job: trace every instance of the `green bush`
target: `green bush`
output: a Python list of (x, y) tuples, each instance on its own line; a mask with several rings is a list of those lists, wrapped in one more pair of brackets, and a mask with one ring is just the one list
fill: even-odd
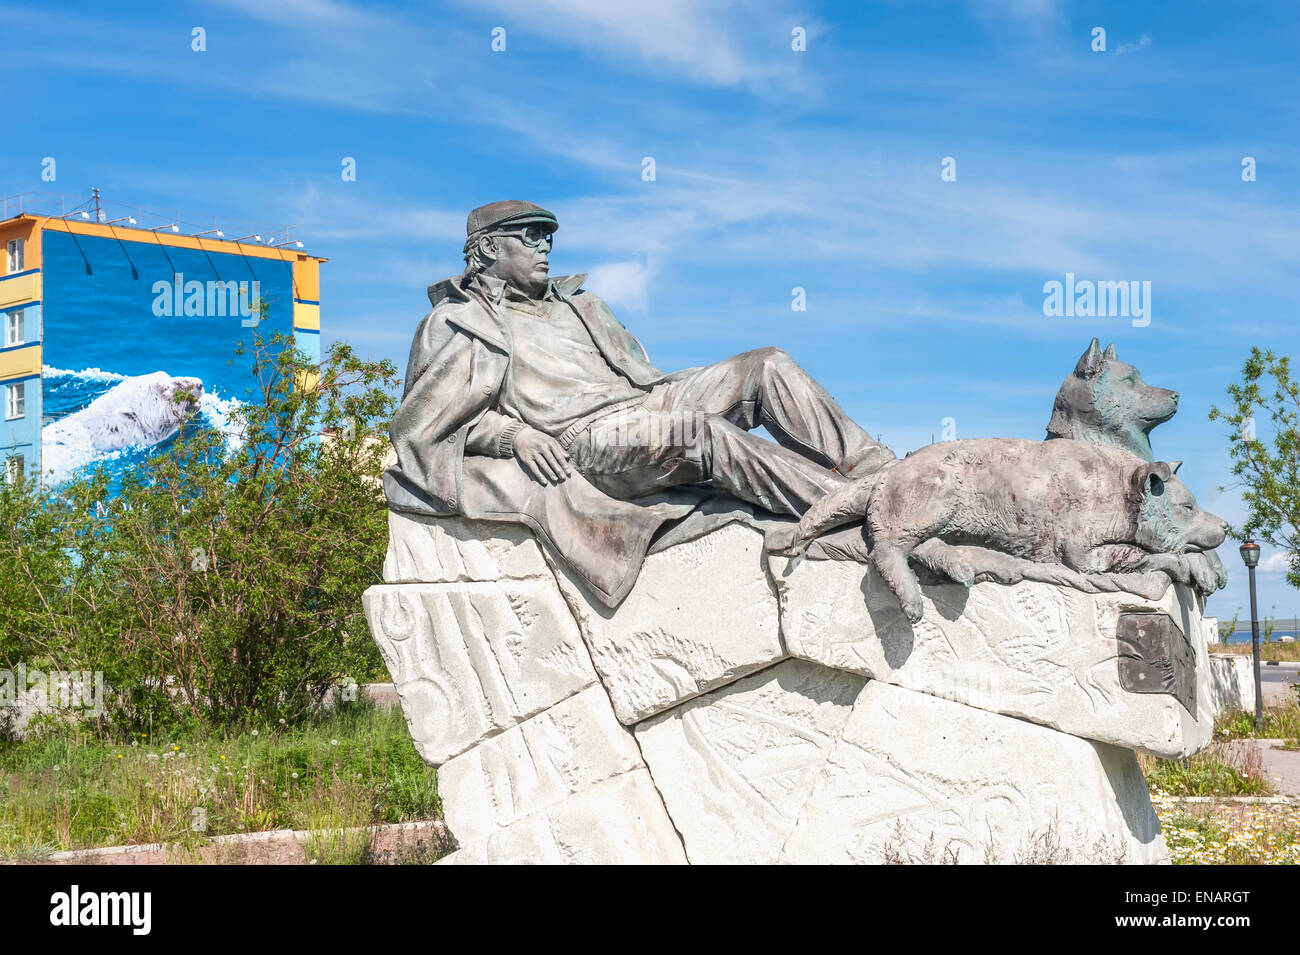
[(97, 728), (118, 734), (180, 724), (231, 725), (302, 720), (316, 711), (329, 687), (346, 677), (362, 682), (383, 670), (361, 610), (361, 592), (380, 580), (387, 535), (381, 471), (396, 379), (393, 364), (364, 362), (345, 344), (336, 344), (320, 365), (311, 364), (282, 336), (255, 344), (252, 364), (259, 397), (231, 415), (239, 446), (229, 450), (226, 437), (207, 428), (186, 427), (168, 450), (129, 474), (116, 489), (102, 472), (44, 491), (32, 483), (0, 488), (0, 661), (4, 666), (103, 672), (112, 704)]

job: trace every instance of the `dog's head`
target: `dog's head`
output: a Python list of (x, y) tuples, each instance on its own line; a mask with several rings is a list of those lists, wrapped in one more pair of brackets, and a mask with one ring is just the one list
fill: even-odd
[(1177, 409), (1179, 393), (1144, 383), (1136, 367), (1118, 360), (1113, 342), (1101, 350), (1098, 339), (1094, 338), (1071, 374), (1066, 378), (1057, 394), (1048, 428), (1048, 437), (1063, 437), (1100, 445), (1124, 448), (1147, 460), (1153, 460), (1148, 434), (1151, 429), (1172, 417)]

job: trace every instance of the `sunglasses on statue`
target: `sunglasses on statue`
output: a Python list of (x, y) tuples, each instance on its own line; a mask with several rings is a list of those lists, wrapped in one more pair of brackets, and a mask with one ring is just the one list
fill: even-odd
[(553, 246), (553, 230), (540, 225), (527, 225), (517, 230), (504, 230), (497, 234), (517, 236), (523, 241), (524, 245), (530, 248), (537, 248), (544, 240), (549, 247)]

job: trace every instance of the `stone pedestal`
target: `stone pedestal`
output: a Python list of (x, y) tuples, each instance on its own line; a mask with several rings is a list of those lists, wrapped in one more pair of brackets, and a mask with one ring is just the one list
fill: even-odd
[(1168, 858), (1133, 749), (1171, 757), (1195, 753), (1211, 739), (1213, 699), (1198, 599), (1184, 588), (1171, 588), (1158, 602), (1121, 594), (1091, 595), (1043, 584), (926, 587), (926, 615), (912, 626), (864, 564), (767, 557), (758, 531), (734, 524), (650, 556), (634, 589), (616, 610), (605, 609), (544, 555), (531, 535), (515, 525), (392, 514), (385, 584), (366, 591), (365, 613), (393, 677), (418, 750), (438, 771), (447, 824), (460, 846), (447, 863), (1160, 862)]

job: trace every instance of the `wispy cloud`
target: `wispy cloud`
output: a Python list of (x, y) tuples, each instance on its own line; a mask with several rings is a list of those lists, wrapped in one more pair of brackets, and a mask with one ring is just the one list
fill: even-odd
[(475, 9), (496, 15), (507, 31), (508, 51), (512, 27), (525, 34), (514, 41), (516, 50), (529, 51), (528, 35), (545, 38), (549, 43), (594, 54), (611, 64), (624, 64), (628, 59), (652, 70), (707, 85), (770, 90), (777, 85), (801, 84), (797, 53), (791, 49), (791, 30), (798, 25), (814, 39), (821, 28), (808, 18), (793, 19), (770, 0), (753, 0), (742, 5), (718, 0), (658, 0), (648, 3), (612, 3), (607, 0), (473, 0)]
[(1293, 555), (1286, 551), (1279, 550), (1260, 561), (1258, 568), (1260, 573), (1276, 573), (1285, 574), (1291, 570)]
[(264, 21), (291, 25), (297, 28), (322, 26), (337, 27), (351, 27), (360, 24), (372, 24), (384, 21), (382, 16), (361, 6), (332, 0), (277, 0), (273, 4), (259, 0), (207, 0), (215, 6), (224, 7), (250, 17)]
[(652, 269), (644, 261), (625, 261), (601, 264), (591, 267), (585, 287), (598, 294), (616, 308), (621, 307), (637, 312), (645, 312), (648, 304), (648, 291), (652, 276)]
[(973, 0), (973, 11), (984, 20), (1039, 38), (1055, 29), (1062, 16), (1062, 0)]
[(299, 225), (302, 232), (324, 241), (383, 240), (387, 242), (417, 240), (432, 240), (458, 250), (465, 237), (465, 212), (411, 204), (406, 198), (395, 194), (387, 199), (352, 194), (336, 186), (331, 191), (313, 183), (301, 189), (289, 199), (290, 214)]
[(1152, 45), (1152, 38), (1143, 32), (1136, 42), (1122, 44), (1115, 49), (1114, 56), (1120, 56), (1137, 52)]

